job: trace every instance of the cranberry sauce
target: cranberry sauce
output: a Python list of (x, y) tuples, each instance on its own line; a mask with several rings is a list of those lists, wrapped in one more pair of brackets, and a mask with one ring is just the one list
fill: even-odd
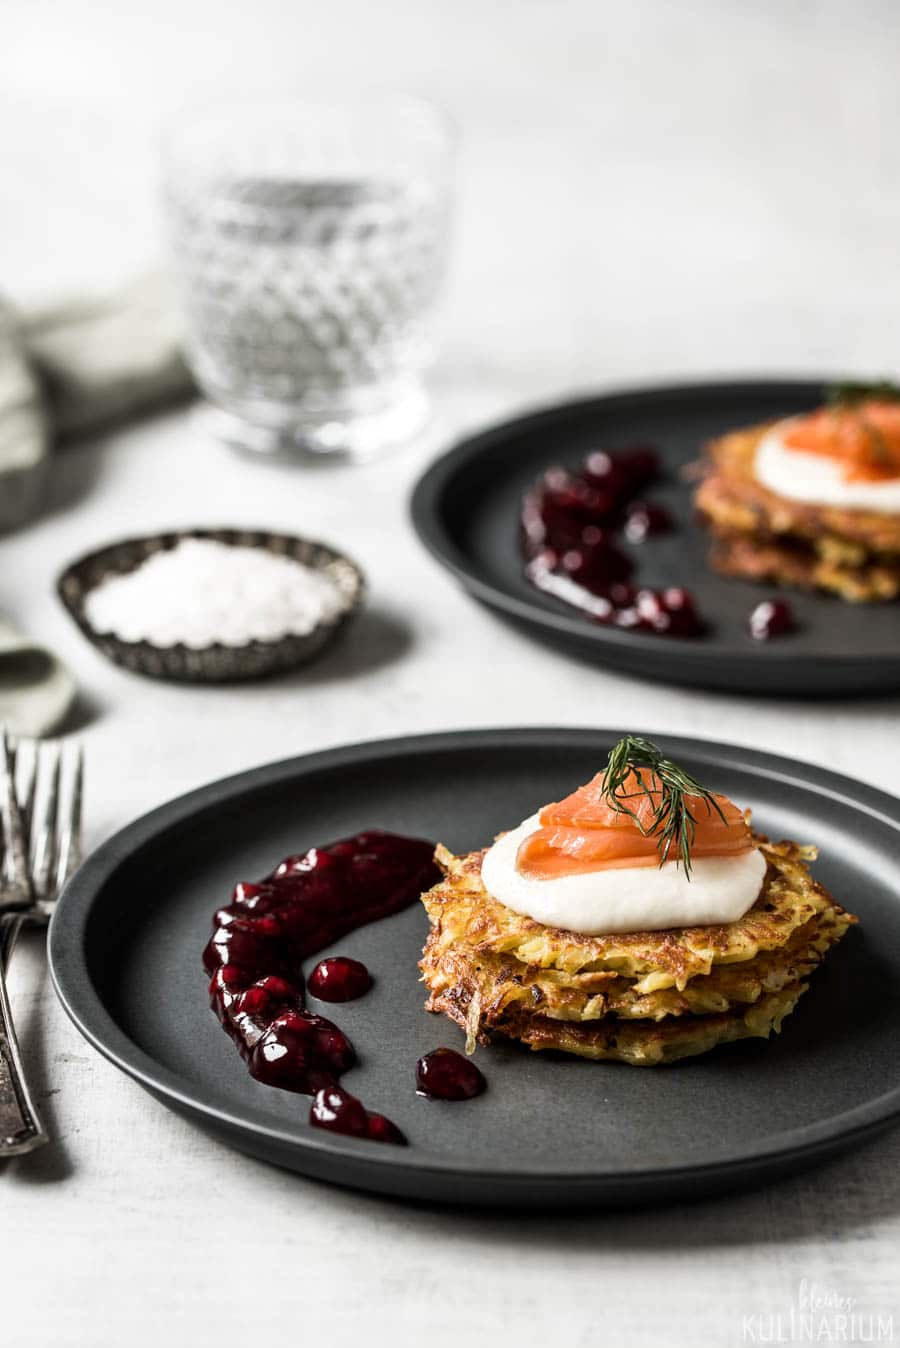
[(312, 970), (307, 981), (308, 992), (318, 999), (334, 1003), (346, 1002), (361, 997), (371, 988), (373, 980), (366, 966), (360, 962), (346, 957), (334, 957), (322, 961)]
[(553, 559), (543, 554), (529, 561), (525, 573), (534, 586), (579, 609), (598, 623), (622, 628), (676, 636), (698, 636), (705, 630), (703, 621), (697, 611), (691, 593), (679, 587), (656, 590), (620, 583), (610, 585), (604, 593), (596, 593), (574, 582), (560, 569), (555, 567)]
[(416, 1071), (417, 1093), (428, 1097), (453, 1101), (470, 1099), (482, 1093), (487, 1088), (484, 1076), (471, 1060), (451, 1049), (441, 1047), (424, 1056), (418, 1061)]
[(792, 609), (786, 601), (777, 599), (764, 601), (755, 606), (749, 615), (748, 624), (750, 633), (754, 639), (764, 641), (793, 632), (796, 626)]
[[(406, 908), (441, 877), (433, 859), (433, 843), (371, 831), (285, 859), (272, 875), (258, 884), (238, 883), (230, 904), (215, 913), (212, 936), (202, 958), (210, 980), (211, 1005), (259, 1082), (308, 1095), (337, 1088), (337, 1079), (356, 1061), (352, 1043), (332, 1021), (307, 1010), (301, 961), (356, 928)], [(372, 982), (365, 967), (354, 960), (323, 960), (311, 974), (310, 991), (327, 1001), (347, 1000), (366, 991)], [(395, 1142), (402, 1136), (387, 1121), (374, 1114), (372, 1128), (364, 1135)], [(336, 966), (336, 972), (323, 972), (327, 966)]]
[(317, 1091), (310, 1109), (309, 1121), (312, 1126), (339, 1133), (402, 1145), (406, 1145), (406, 1138), (396, 1126), (382, 1115), (368, 1111), (358, 1099), (337, 1085), (333, 1085)]
[(521, 539), (526, 562), (526, 576), (535, 587), (575, 607), (597, 622), (631, 629), (683, 637), (700, 635), (705, 629), (691, 597), (686, 590), (654, 590), (630, 584), (636, 564), (619, 545), (620, 534), (631, 544), (643, 544), (648, 538), (674, 529), (674, 520), (665, 508), (642, 497), (643, 490), (661, 475), (658, 454), (649, 447), (640, 446), (615, 452), (597, 451), (588, 455), (578, 472), (552, 466), (524, 498), (521, 516)]
[(674, 527), (674, 521), (669, 511), (657, 503), (636, 500), (628, 504), (624, 526), (625, 537), (628, 541), (635, 544), (642, 543), (649, 537), (671, 531)]

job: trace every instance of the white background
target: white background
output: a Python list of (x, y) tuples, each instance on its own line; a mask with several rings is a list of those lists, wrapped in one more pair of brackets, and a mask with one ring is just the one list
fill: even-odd
[[(888, 0), (823, 4), (435, 0), (100, 3), (3, 0), (0, 48), (0, 288), (17, 301), (125, 279), (157, 255), (153, 139), (161, 117), (210, 89), (398, 86), (444, 102), (463, 129), (459, 216), (441, 363), (434, 380), (438, 433), (376, 466), (311, 472), (237, 461), (206, 440), (189, 413), (176, 413), (65, 451), (54, 474), (51, 508), (40, 522), (0, 541), (0, 607), (65, 656), (78, 678), (89, 771), (88, 822), (94, 844), (146, 808), (216, 776), (277, 757), (368, 736), (492, 723), (595, 723), (694, 733), (794, 754), (898, 789), (896, 700), (842, 704), (759, 702), (641, 684), (552, 655), (475, 609), (421, 551), (406, 524), (406, 494), (420, 467), (452, 431), (575, 389), (712, 373), (898, 372), (900, 310), (899, 12)], [(787, 1312), (803, 1278), (874, 1311), (897, 1313), (900, 1139), (896, 1134), (810, 1175), (749, 1197), (647, 1213), (519, 1218), (424, 1212), (316, 1186), (229, 1153), (163, 1110), (101, 1060), (67, 1025), (46, 986), (37, 939), (15, 961), (16, 1008), (56, 1142), (0, 1174), (0, 1341), (16, 1346), (309, 1343), (489, 1342), (514, 1331), (517, 1343), (739, 1344), (743, 1315)], [(105, 664), (68, 624), (51, 592), (57, 570), (81, 551), (134, 531), (206, 521), (270, 525), (329, 538), (355, 554), (371, 576), (372, 606), (351, 640), (304, 675), (241, 691), (199, 691), (140, 682)]]

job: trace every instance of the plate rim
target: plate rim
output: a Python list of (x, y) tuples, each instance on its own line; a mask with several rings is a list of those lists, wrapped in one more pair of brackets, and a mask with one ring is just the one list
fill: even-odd
[[(648, 637), (630, 631), (591, 624), (562, 608), (557, 612), (509, 592), (479, 575), (443, 524), (439, 506), (444, 489), (456, 473), (493, 444), (563, 417), (621, 406), (735, 394), (795, 393), (819, 396), (835, 378), (754, 377), (624, 386), (535, 405), (472, 432), (464, 432), (449, 448), (432, 461), (418, 477), (409, 498), (409, 513), (417, 537), (428, 553), (446, 569), (464, 589), (481, 602), (515, 620), (554, 633), (597, 651), (647, 654)], [(711, 658), (732, 663), (749, 658), (760, 660), (767, 667), (815, 668), (824, 657), (777, 643), (712, 651)], [(703, 642), (689, 645), (682, 639), (653, 634), (651, 651), (663, 656), (695, 656), (703, 653)], [(828, 664), (838, 670), (857, 671), (861, 663), (860, 656), (840, 652), (827, 654)], [(891, 659), (891, 651), (870, 653), (862, 658), (866, 663), (876, 658)]]
[[(197, 813), (263, 786), (329, 769), (445, 748), (503, 748), (520, 744), (584, 745), (586, 737), (607, 741), (624, 733), (614, 728), (590, 727), (519, 726), (466, 729), (359, 741), (279, 760), (221, 778), (168, 801), (127, 825), (94, 850), (67, 885), (49, 927), (48, 952), (52, 984), (67, 1014), (84, 1038), (115, 1066), (169, 1106), (188, 1113), (199, 1122), (320, 1162), (362, 1166), (383, 1191), (390, 1191), (390, 1179), (428, 1175), (444, 1181), (453, 1178), (505, 1187), (584, 1184), (594, 1191), (649, 1188), (689, 1177), (697, 1182), (766, 1171), (783, 1162), (810, 1160), (881, 1130), (900, 1118), (900, 1085), (829, 1119), (780, 1132), (709, 1163), (623, 1167), (568, 1168), (461, 1164), (419, 1148), (374, 1150), (364, 1140), (333, 1137), (311, 1130), (303, 1137), (249, 1110), (236, 1112), (147, 1053), (121, 1030), (91, 982), (87, 967), (86, 930), (97, 895), (125, 860), (159, 834)], [(737, 765), (787, 784), (794, 781), (877, 819), (900, 833), (900, 798), (817, 765), (717, 740), (665, 735), (675, 749), (725, 765)]]

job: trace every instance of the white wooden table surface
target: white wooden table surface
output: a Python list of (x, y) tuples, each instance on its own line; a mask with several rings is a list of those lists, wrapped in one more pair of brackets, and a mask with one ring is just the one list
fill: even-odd
[[(819, 703), (758, 702), (642, 684), (550, 654), (472, 605), (419, 549), (406, 520), (406, 494), (422, 464), (454, 430), (575, 389), (726, 372), (896, 372), (900, 361), (900, 145), (895, 94), (900, 15), (888, 0), (806, 5), (521, 0), (517, 3), (228, 3), (198, 0), (118, 7), (5, 0), (0, 77), (14, 112), (0, 124), (0, 287), (23, 300), (68, 284), (114, 282), (154, 255), (151, 131), (163, 112), (200, 87), (332, 79), (341, 87), (376, 81), (424, 92), (450, 105), (464, 127), (460, 214), (432, 439), (372, 466), (304, 471), (238, 460), (208, 441), (186, 411), (65, 451), (54, 474), (51, 507), (37, 524), (0, 540), (0, 608), (67, 658), (81, 683), (90, 843), (174, 794), (254, 763), (360, 738), (482, 724), (607, 723), (691, 733), (779, 750), (898, 789), (898, 700)], [(13, 1348), (220, 1343), (486, 1343), (514, 1330), (517, 1343), (739, 1344), (781, 1329), (807, 1293), (853, 1300), (853, 1313), (900, 1317), (900, 1132), (783, 1186), (731, 1200), (636, 1214), (514, 1217), (422, 1211), (315, 1185), (233, 1154), (164, 1110), (92, 1051), (69, 1025), (49, 990), (36, 937), (14, 961), (14, 1003), (55, 1143), (0, 1173), (0, 1342)], [(255, 688), (205, 691), (151, 684), (120, 673), (89, 648), (60, 611), (51, 583), (66, 560), (110, 538), (161, 526), (229, 521), (307, 531), (347, 546), (371, 575), (371, 606), (352, 639), (305, 674)], [(463, 630), (492, 676), (452, 678)]]

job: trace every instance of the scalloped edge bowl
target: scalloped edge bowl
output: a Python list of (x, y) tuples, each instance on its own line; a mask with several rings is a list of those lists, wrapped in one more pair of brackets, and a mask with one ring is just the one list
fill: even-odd
[[(325, 544), (296, 536), (244, 528), (199, 528), (168, 531), (120, 541), (92, 552), (71, 563), (58, 578), (56, 590), (68, 613), (92, 645), (119, 666), (147, 677), (194, 683), (218, 683), (259, 679), (293, 669), (310, 661), (329, 645), (348, 621), (361, 607), (365, 592), (365, 574), (350, 558)], [(145, 640), (126, 641), (111, 633), (98, 631), (87, 620), (85, 602), (89, 592), (110, 575), (132, 572), (150, 555), (170, 549), (187, 537), (216, 541), (232, 546), (256, 547), (297, 561), (333, 579), (344, 601), (340, 613), (319, 622), (308, 634), (289, 634), (272, 641), (253, 640), (239, 647), (217, 643), (201, 648), (191, 648), (180, 642), (163, 648)]]

